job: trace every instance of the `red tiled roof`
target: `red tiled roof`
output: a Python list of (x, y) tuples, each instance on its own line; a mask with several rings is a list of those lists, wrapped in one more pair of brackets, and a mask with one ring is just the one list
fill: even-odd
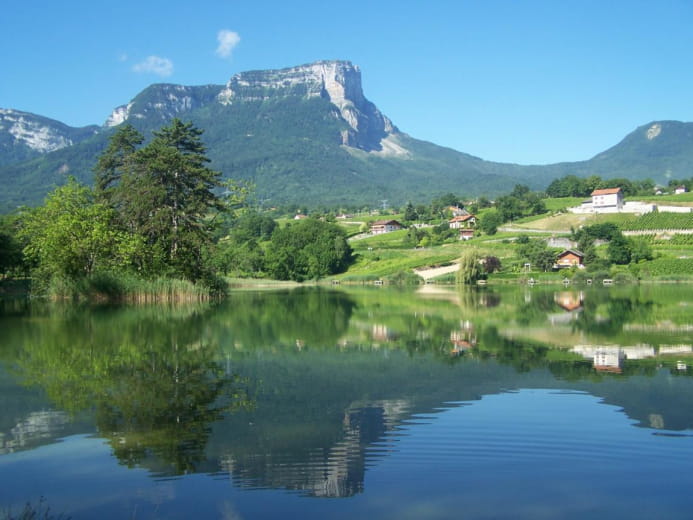
[(619, 193), (621, 190), (621, 188), (605, 188), (607, 189), (602, 189), (594, 190), (591, 194), (592, 196), (601, 195), (606, 195)]
[(449, 222), (463, 222), (476, 217), (474, 215), (468, 214), (470, 215), (465, 215), (453, 217)]

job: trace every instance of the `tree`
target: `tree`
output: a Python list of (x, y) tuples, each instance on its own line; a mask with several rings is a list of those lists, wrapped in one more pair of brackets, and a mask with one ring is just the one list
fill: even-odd
[(110, 137), (108, 146), (98, 159), (97, 164), (94, 170), (95, 176), (95, 189), (98, 199), (112, 203), (112, 193), (124, 173), (130, 168), (133, 155), (145, 139), (131, 124), (126, 124), (119, 127), (117, 131)]
[(489, 235), (494, 235), (497, 231), (498, 227), (502, 224), (503, 220), (499, 212), (494, 209), (490, 209), (481, 215), (479, 222), (479, 229), (483, 232)]
[[(124, 162), (124, 171), (117, 176), (118, 184), (113, 190), (121, 220), (129, 230), (144, 237), (151, 252), (151, 260), (146, 270), (156, 275), (168, 271), (194, 281), (200, 279), (205, 273), (205, 249), (211, 244), (213, 227), (210, 214), (224, 209), (223, 202), (214, 190), (221, 187), (220, 173), (207, 167), (209, 160), (205, 155), (205, 148), (200, 137), (203, 132), (190, 124), (175, 118), (170, 125), (154, 132), (154, 139), (147, 145), (130, 154)], [(103, 175), (110, 187), (113, 176)], [(101, 163), (108, 165), (114, 162), (105, 157)]]
[(612, 237), (607, 247), (607, 255), (610, 262), (616, 264), (622, 265), (630, 263), (632, 254), (629, 240), (620, 232)]
[(404, 214), (403, 217), (405, 221), (407, 221), (411, 222), (417, 219), (417, 213), (412, 203), (408, 202), (405, 208)]
[(312, 218), (303, 220), (298, 223), (275, 230), (266, 252), (266, 268), (269, 275), (276, 279), (302, 281), (310, 279), (316, 279), (340, 272), (346, 269), (352, 258), (352, 251), (347, 241), (345, 231), (340, 227), (334, 224), (323, 222)]
[(545, 241), (536, 239), (525, 239), (518, 247), (518, 254), (522, 260), (529, 262), (535, 267), (543, 271), (548, 271), (554, 266), (556, 255), (554, 251), (548, 248)]
[(33, 210), (24, 215), (20, 235), (28, 242), (23, 252), (35, 268), (35, 276), (40, 283), (59, 278), (74, 280), (88, 276), (100, 270), (127, 269), (132, 266), (140, 246), (138, 237), (113, 228), (111, 224), (113, 217), (113, 210), (101, 203), (94, 202), (94, 195), (91, 189), (71, 178), (66, 185), (58, 188), (48, 195), (44, 205)]
[(653, 259), (653, 254), (651, 246), (643, 239), (630, 239), (631, 259), (631, 263), (636, 263)]
[(20, 267), (22, 263), (22, 247), (17, 237), (16, 226), (16, 218), (2, 217), (0, 220), (0, 278), (2, 278), (7, 272)]
[(489, 274), (491, 274), (495, 272), (499, 272), (501, 269), (501, 261), (495, 256), (486, 256), (483, 260), (484, 271)]
[(456, 275), (456, 282), (459, 284), (472, 284), (483, 277), (483, 267), (482, 262), (483, 258), (476, 248), (470, 248), (464, 252), (459, 262), (459, 269)]

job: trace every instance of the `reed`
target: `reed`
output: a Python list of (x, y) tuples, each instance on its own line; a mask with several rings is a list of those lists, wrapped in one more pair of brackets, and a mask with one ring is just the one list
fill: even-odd
[(161, 277), (150, 279), (142, 279), (129, 274), (105, 272), (101, 272), (78, 280), (64, 279), (55, 279), (51, 281), (47, 291), (48, 297), (52, 300), (64, 300), (102, 302), (135, 303), (141, 304), (154, 303), (187, 303), (211, 300), (223, 296), (227, 286), (226, 282), (220, 279), (206, 280), (195, 283), (187, 280)]

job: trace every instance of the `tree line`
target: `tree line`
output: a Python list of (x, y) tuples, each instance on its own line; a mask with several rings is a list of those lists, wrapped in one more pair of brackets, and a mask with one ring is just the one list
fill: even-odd
[(352, 257), (344, 231), (336, 225), (313, 219), (280, 228), (249, 208), (252, 187), (245, 183), (221, 180), (221, 173), (209, 168), (201, 129), (175, 118), (170, 124), (155, 131), (149, 143), (132, 125), (122, 125), (111, 137), (95, 168), (93, 188), (70, 179), (47, 196), (43, 205), (4, 219), (0, 232), (1, 269), (24, 266), (40, 290), (49, 290), (57, 284), (78, 284), (85, 280), (107, 277), (115, 284), (124, 277), (146, 280), (160, 278), (185, 280), (208, 288), (212, 293), (226, 286), (220, 276), (238, 271), (280, 279), (302, 280), (322, 277), (346, 269)]

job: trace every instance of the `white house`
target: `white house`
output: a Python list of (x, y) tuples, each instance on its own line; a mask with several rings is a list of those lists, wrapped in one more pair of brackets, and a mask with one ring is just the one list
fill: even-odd
[(686, 191), (687, 191), (685, 186), (679, 186), (675, 188), (674, 193), (675, 195), (686, 193)]
[(592, 201), (592, 208), (595, 210), (610, 208), (615, 208), (619, 210), (623, 209), (624, 201), (623, 193), (621, 188), (607, 188), (605, 189), (599, 189), (595, 190), (591, 193)]
[(469, 214), (465, 215), (456, 216), (449, 220), (449, 227), (452, 229), (468, 228), (474, 226), (476, 223), (476, 218), (474, 215)]
[(404, 228), (398, 221), (394, 220), (380, 220), (373, 222), (370, 226), (370, 230), (372, 234), (380, 234), (394, 231)]

